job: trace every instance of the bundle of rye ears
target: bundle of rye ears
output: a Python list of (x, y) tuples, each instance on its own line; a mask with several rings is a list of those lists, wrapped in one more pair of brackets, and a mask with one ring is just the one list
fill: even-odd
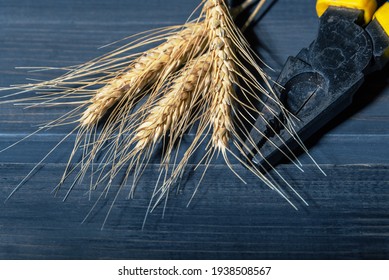
[[(249, 131), (256, 118), (264, 116), (258, 108), (268, 106), (263, 100), (271, 100), (282, 109), (288, 121), (284, 128), (293, 135), (293, 119), (273, 92), (271, 80), (259, 65), (260, 61), (234, 22), (234, 16), (251, 5), (255, 0), (248, 0), (231, 10), (224, 0), (203, 0), (198, 8), (199, 16), (180, 26), (166, 27), (142, 33), (130, 38), (131, 42), (108, 53), (103, 56), (77, 66), (64, 68), (66, 73), (52, 80), (15, 86), (4, 90), (18, 90), (2, 98), (10, 97), (26, 91), (40, 94), (17, 101), (29, 102), (34, 106), (45, 106), (76, 105), (64, 115), (42, 126), (34, 134), (52, 127), (74, 124), (74, 128), (46, 155), (15, 189), (19, 188), (42, 162), (64, 141), (72, 135), (77, 135), (66, 169), (56, 189), (60, 188), (71, 174), (76, 174), (65, 198), (79, 180), (90, 174), (90, 192), (103, 185), (102, 193), (107, 193), (120, 172), (126, 172), (116, 196), (125, 187), (129, 187), (129, 196), (131, 197), (144, 170), (157, 148), (163, 146), (159, 179), (151, 199), (150, 211), (166, 197), (170, 190), (183, 175), (190, 158), (196, 153), (204, 153), (198, 164), (205, 165), (204, 174), (214, 158), (221, 155), (229, 167), (242, 181), (228, 158), (233, 157), (293, 205), (281, 187), (271, 175), (263, 173), (258, 167), (249, 163), (244, 151), (257, 151), (256, 143), (250, 138)], [(183, 152), (179, 152), (182, 138), (188, 130), (195, 131), (193, 139)], [(151, 49), (138, 53), (134, 51), (146, 45), (154, 45)], [(280, 177), (287, 187), (292, 188), (276, 169), (275, 174)], [(81, 149), (82, 160), (74, 160)], [(256, 7), (256, 12), (263, 4), (265, 0), (261, 0)], [(253, 13), (243, 28), (247, 27), (255, 13)], [(300, 164), (296, 158), (292, 159), (299, 168)]]

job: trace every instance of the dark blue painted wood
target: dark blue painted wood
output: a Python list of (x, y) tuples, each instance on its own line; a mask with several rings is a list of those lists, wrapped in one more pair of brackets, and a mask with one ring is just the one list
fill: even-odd
[[(389, 78), (388, 68), (382, 73), (371, 77), (357, 95), (355, 103), (310, 142), (312, 155), (321, 163), (328, 176), (324, 177), (309, 161), (305, 155), (300, 158), (307, 164), (305, 173), (300, 173), (290, 164), (280, 164), (279, 170), (311, 205), (306, 207), (293, 198), (300, 210), (296, 212), (282, 199), (241, 166), (233, 165), (248, 182), (246, 186), (236, 178), (221, 161), (211, 167), (193, 203), (186, 207), (202, 171), (188, 171), (184, 189), (169, 198), (164, 220), (161, 206), (149, 218), (144, 231), (140, 230), (151, 192), (157, 178), (158, 165), (149, 165), (133, 200), (128, 201), (124, 192), (115, 205), (104, 231), (99, 231), (114, 194), (113, 190), (99, 205), (85, 224), (80, 223), (94, 203), (98, 192), (89, 201), (87, 193), (87, 183), (77, 186), (66, 202), (60, 201), (66, 192), (66, 185), (56, 198), (50, 193), (61, 175), (72, 143), (68, 141), (55, 153), (7, 204), (0, 204), (0, 258), (7, 259), (178, 259), (185, 258), (230, 259), (234, 258), (317, 259), (337, 258), (364, 259), (389, 257), (389, 151), (388, 147), (389, 133)], [(148, 0), (144, 1), (60, 0), (53, 1), (1, 0), (0, 5), (0, 87), (24, 82), (26, 77), (45, 79), (54, 77), (49, 73), (28, 73), (13, 68), (19, 66), (63, 66), (82, 62), (104, 53), (97, 47), (135, 33), (156, 27), (182, 23), (196, 6), (198, 1), (171, 1)], [(317, 23), (313, 1), (278, 1), (261, 18), (249, 36), (259, 53), (274, 70), (275, 77), (288, 55), (293, 55), (312, 41), (316, 33)], [(39, 135), (0, 155), (0, 200), (4, 200), (12, 190), (41, 158), (49, 148), (59, 141), (67, 130), (60, 128)], [(33, 131), (35, 126), (63, 113), (67, 108), (26, 110), (7, 104), (0, 106), (0, 149)]]

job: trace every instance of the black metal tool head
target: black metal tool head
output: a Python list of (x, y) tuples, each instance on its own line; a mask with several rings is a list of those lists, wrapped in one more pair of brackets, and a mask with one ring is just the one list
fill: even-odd
[(313, 134), (351, 103), (353, 95), (362, 84), (366, 74), (382, 67), (388, 60), (382, 51), (389, 46), (389, 38), (374, 21), (365, 28), (363, 24), (363, 12), (353, 9), (331, 7), (320, 17), (320, 26), (317, 38), (308, 48), (304, 49), (295, 57), (289, 57), (273, 89), (284, 105), (285, 109), (280, 108), (273, 100), (266, 100), (268, 107), (263, 106), (263, 115), (259, 116), (250, 135), (257, 145), (257, 149), (245, 152), (250, 162), (266, 170), (270, 168), (286, 157), (293, 160), (296, 148), (303, 146), (302, 142)]

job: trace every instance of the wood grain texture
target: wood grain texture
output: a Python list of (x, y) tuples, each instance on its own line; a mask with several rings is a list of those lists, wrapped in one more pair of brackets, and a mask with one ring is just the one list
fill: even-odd
[[(306, 164), (305, 173), (298, 172), (290, 163), (281, 164), (278, 169), (311, 205), (307, 208), (295, 199), (300, 211), (295, 211), (282, 199), (241, 166), (235, 165), (236, 170), (247, 180), (247, 186), (237, 179), (220, 160), (211, 167), (193, 203), (187, 209), (186, 205), (201, 175), (201, 171), (188, 170), (180, 193), (171, 193), (164, 219), (161, 206), (149, 218), (144, 231), (140, 230), (150, 195), (157, 178), (158, 165), (153, 164), (148, 167), (133, 200), (126, 200), (125, 190), (115, 205), (104, 231), (99, 230), (115, 193), (109, 194), (106, 200), (102, 200), (86, 223), (81, 222), (92, 206), (98, 193), (90, 201), (86, 193), (87, 183), (77, 186), (67, 201), (62, 202), (66, 187), (55, 197), (51, 193), (64, 169), (71, 144), (71, 139), (58, 149), (11, 200), (0, 206), (0, 259), (336, 259), (389, 259), (389, 74), (388, 67), (380, 73), (368, 78), (362, 89), (357, 93), (354, 104), (329, 124), (309, 142), (311, 153), (327, 173), (325, 178), (303, 154), (301, 158)], [(198, 1), (160, 0), (131, 1), (29, 0), (0, 0), (0, 87), (24, 82), (26, 77), (42, 79), (53, 78), (51, 73), (28, 73), (14, 67), (23, 66), (61, 66), (81, 63), (105, 52), (98, 47), (129, 35), (156, 27), (182, 23), (196, 6)], [(286, 1), (278, 0), (272, 5), (248, 34), (250, 41), (263, 58), (273, 69), (276, 77), (288, 55), (294, 55), (314, 39), (318, 24), (313, 1), (296, 0)], [(23, 177), (66, 132), (65, 127), (42, 133), (0, 155), (0, 200), (4, 200)], [(35, 131), (37, 125), (62, 114), (68, 108), (24, 110), (11, 104), (0, 105), (0, 149)]]

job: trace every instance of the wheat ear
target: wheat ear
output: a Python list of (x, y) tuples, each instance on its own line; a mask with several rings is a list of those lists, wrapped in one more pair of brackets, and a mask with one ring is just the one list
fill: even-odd
[(221, 6), (221, 1), (211, 0), (207, 7), (207, 24), (211, 34), (211, 51), (214, 58), (213, 73), (213, 91), (211, 95), (212, 100), (210, 109), (211, 113), (211, 123), (213, 127), (212, 140), (212, 145), (219, 150), (225, 155), (225, 150), (228, 145), (233, 128), (233, 124), (231, 112), (232, 101), (235, 94), (234, 86), (237, 82), (236, 72), (237, 68), (232, 58), (236, 56), (234, 53), (233, 44), (226, 31), (225, 17), (230, 15), (223, 4)]
[[(114, 178), (128, 161), (126, 176), (123, 182), (126, 181), (131, 171), (134, 171), (134, 183), (138, 180), (142, 171), (142, 161), (148, 161), (157, 142), (163, 138), (167, 139), (166, 157), (163, 161), (166, 165), (166, 172), (170, 161), (170, 156), (172, 155), (176, 140), (180, 139), (184, 131), (196, 121), (190, 117), (193, 109), (198, 101), (209, 88), (211, 84), (211, 77), (210, 72), (212, 64), (212, 57), (205, 53), (204, 55), (192, 60), (180, 71), (177, 74), (166, 88), (166, 92), (160, 99), (156, 100), (154, 104), (150, 109), (148, 104), (142, 105), (146, 108), (140, 108), (141, 111), (148, 111), (148, 113), (133, 132), (124, 140), (120, 143), (120, 150), (114, 157), (115, 165), (104, 177)], [(131, 194), (135, 188), (136, 182), (131, 189)]]
[(97, 91), (96, 95), (90, 101), (90, 105), (83, 114), (80, 121), (82, 125), (87, 127), (96, 124), (107, 111), (122, 98), (125, 97), (130, 100), (138, 98), (140, 94), (145, 94), (144, 88), (157, 82), (162, 84), (167, 77), (192, 58), (198, 55), (204, 50), (207, 43), (207, 35), (202, 22), (188, 24), (181, 30), (167, 38), (166, 42), (152, 49), (147, 51), (141, 56), (132, 62), (127, 72), (113, 79), (106, 85)]
[(167, 135), (171, 128), (176, 126), (183, 115), (191, 110), (190, 106), (194, 97), (198, 97), (197, 93), (202, 91), (209, 86), (210, 78), (205, 79), (211, 65), (211, 57), (207, 55), (204, 55), (190, 62), (176, 79), (171, 87), (170, 91), (166, 93), (152, 109), (147, 117), (137, 129), (133, 140), (137, 143), (135, 149), (140, 150), (144, 149), (157, 142), (163, 135)]

